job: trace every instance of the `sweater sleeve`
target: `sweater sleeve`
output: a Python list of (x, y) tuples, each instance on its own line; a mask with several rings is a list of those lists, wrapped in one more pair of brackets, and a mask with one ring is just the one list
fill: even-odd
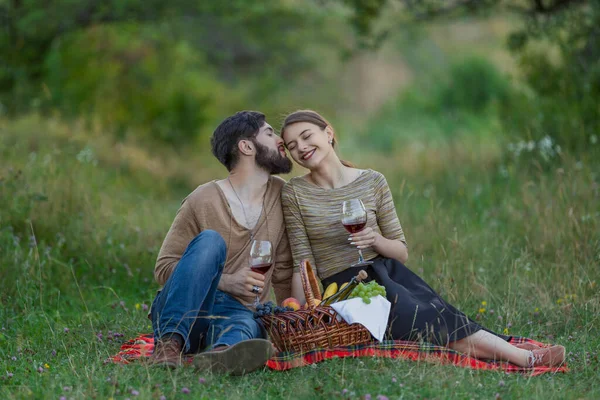
[(155, 280), (161, 285), (165, 284), (178, 263), (190, 242), (203, 230), (196, 217), (191, 201), (184, 199), (166, 236), (161, 247), (155, 266), (154, 273)]
[(291, 283), (293, 272), (293, 265), (292, 256), (286, 231), (284, 231), (281, 239), (276, 250), (276, 255), (273, 274), (272, 273), (271, 281), (273, 286), (273, 290), (278, 304), (281, 304), (282, 301), (291, 296)]
[(300, 262), (305, 259), (308, 259), (313, 267), (316, 268), (315, 260), (312, 251), (310, 243), (302, 217), (297, 199), (295, 195), (295, 191), (291, 183), (287, 183), (282, 190), (282, 205), (285, 222), (293, 259), (294, 272), (299, 271)]
[(398, 218), (392, 195), (385, 177), (380, 173), (376, 173), (376, 176), (374, 180), (374, 191), (377, 207), (377, 222), (383, 236), (388, 239), (393, 240), (399, 240), (406, 245), (406, 242), (404, 233)]

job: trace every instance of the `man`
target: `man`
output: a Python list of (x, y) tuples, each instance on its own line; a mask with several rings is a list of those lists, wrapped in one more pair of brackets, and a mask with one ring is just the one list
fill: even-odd
[[(280, 202), (280, 192), (285, 180), (272, 175), (291, 172), (292, 164), (285, 152), (282, 139), (276, 135), (261, 113), (244, 110), (226, 119), (216, 128), (211, 139), (212, 152), (230, 173), (226, 179), (210, 182), (200, 186), (184, 199), (160, 250), (155, 269), (155, 278), (163, 287), (153, 302), (151, 313), (156, 347), (150, 363), (175, 367), (181, 365), (181, 353), (190, 354), (207, 349), (193, 358), (196, 367), (234, 374), (243, 374), (263, 366), (273, 351), (262, 327), (253, 317), (253, 310), (248, 307), (259, 294), (263, 302), (268, 298), (272, 282), (278, 302), (290, 295), (292, 263)], [(273, 250), (273, 266), (264, 276), (249, 268), (250, 245), (253, 239), (271, 241)]]

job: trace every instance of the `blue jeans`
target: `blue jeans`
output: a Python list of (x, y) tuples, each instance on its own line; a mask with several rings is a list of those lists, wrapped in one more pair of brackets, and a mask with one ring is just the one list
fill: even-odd
[(230, 295), (217, 289), (226, 258), (226, 245), (219, 233), (211, 230), (205, 230), (195, 237), (189, 244), (179, 262), (164, 286), (154, 299), (151, 309), (151, 315), (155, 341), (166, 335), (179, 334), (184, 340), (184, 353), (195, 353), (206, 347), (210, 348), (223, 345), (230, 346), (243, 340), (266, 337), (263, 327), (253, 318), (253, 312)]

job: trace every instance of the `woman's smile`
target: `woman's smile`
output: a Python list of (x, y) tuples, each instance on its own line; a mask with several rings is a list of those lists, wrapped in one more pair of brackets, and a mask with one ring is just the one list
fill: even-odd
[(314, 149), (308, 152), (303, 154), (300, 158), (305, 161), (310, 159), (316, 150), (317, 149)]

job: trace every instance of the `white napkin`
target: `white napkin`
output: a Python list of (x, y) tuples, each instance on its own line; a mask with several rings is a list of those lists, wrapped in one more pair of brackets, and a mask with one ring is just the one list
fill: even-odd
[(383, 339), (387, 325), (391, 304), (389, 301), (380, 295), (371, 298), (371, 303), (366, 305), (361, 298), (355, 298), (334, 303), (330, 305), (348, 324), (359, 323), (366, 327), (379, 342)]

